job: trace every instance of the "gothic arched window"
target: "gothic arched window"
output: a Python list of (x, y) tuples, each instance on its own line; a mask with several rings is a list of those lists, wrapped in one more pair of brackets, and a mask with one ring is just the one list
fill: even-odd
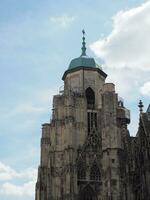
[(95, 94), (93, 90), (89, 87), (88, 87), (85, 92), (86, 94), (87, 104), (87, 108), (92, 109), (94, 109), (95, 101)]
[(86, 177), (86, 169), (85, 164), (83, 160), (79, 160), (77, 166), (77, 178), (80, 179), (85, 179)]
[(95, 160), (91, 168), (90, 173), (90, 179), (93, 180), (100, 180), (101, 176), (99, 168), (96, 162)]

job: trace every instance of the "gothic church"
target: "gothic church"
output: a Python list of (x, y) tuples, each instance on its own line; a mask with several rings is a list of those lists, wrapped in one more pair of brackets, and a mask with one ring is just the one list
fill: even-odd
[(54, 96), (53, 101), (53, 110), (51, 122), (42, 125), (41, 152), (41, 158), (36, 186), (36, 200), (150, 200), (150, 105), (145, 113), (143, 111), (143, 105), (141, 100), (139, 104), (140, 111), (139, 116), (139, 126), (138, 131), (135, 137), (131, 137), (127, 127), (130, 122), (130, 111), (124, 106), (123, 102), (115, 91), (115, 85), (112, 83), (104, 83), (107, 75), (92, 57), (87, 56), (86, 51), (85, 36), (83, 31), (82, 53), (80, 57), (73, 59), (70, 63), (69, 67), (65, 72), (62, 78), (64, 82), (64, 87), (59, 94)]

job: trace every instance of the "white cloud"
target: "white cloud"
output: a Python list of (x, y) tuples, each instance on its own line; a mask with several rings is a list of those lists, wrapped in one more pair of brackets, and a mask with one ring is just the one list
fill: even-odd
[(113, 29), (111, 33), (106, 37), (97, 41), (90, 45), (91, 49), (94, 51), (97, 56), (105, 60), (106, 64), (109, 68), (125, 68), (127, 67), (131, 69), (150, 70), (150, 61), (149, 57), (150, 47), (150, 41), (149, 37), (150, 33), (150, 0), (138, 7), (125, 11), (121, 11), (116, 14), (113, 18)]
[[(8, 195), (23, 196), (34, 196), (35, 186), (37, 174), (37, 170), (33, 168), (28, 168), (24, 170), (18, 171), (17, 171), (13, 169), (9, 166), (4, 164), (5, 163), (0, 162), (0, 193), (4, 195)], [(16, 181), (20, 180), (24, 182), (23, 184), (15, 184), (10, 181)]]
[(65, 28), (71, 24), (76, 18), (75, 16), (70, 16), (66, 14), (65, 14), (61, 16), (51, 17), (50, 18), (50, 22), (54, 23), (55, 24), (64, 28)]
[(13, 179), (12, 178), (17, 176), (17, 175), (16, 171), (11, 168), (10, 167), (6, 165), (1, 162), (0, 163), (0, 181), (7, 180)]
[[(150, 33), (150, 1), (146, 1), (146, 2), (135, 8), (127, 10), (123, 10), (117, 13), (112, 19), (112, 30), (109, 35), (99, 39), (90, 45), (91, 50), (100, 58), (105, 61), (105, 66), (104, 64), (103, 69), (108, 75), (107, 81), (115, 83), (117, 93), (125, 99), (125, 106), (126, 102), (132, 107), (128, 109), (134, 109), (135, 110), (141, 95), (150, 96), (149, 82), (150, 61), (149, 57), (150, 47), (150, 41), (149, 37)], [(138, 117), (137, 113), (133, 114), (131, 110), (131, 120), (130, 131), (132, 135), (136, 134), (138, 123)]]
[(136, 72), (136, 76), (135, 77), (135, 72), (134, 70), (124, 69), (109, 69), (108, 67), (104, 67), (105, 70), (108, 74), (107, 82), (113, 82), (115, 85), (116, 91), (119, 95), (125, 99), (125, 101), (136, 101), (138, 99), (139, 91), (139, 87), (141, 83), (142, 80), (140, 80), (141, 74), (142, 73)]
[(146, 82), (144, 84), (140, 89), (141, 94), (145, 95), (146, 96), (150, 96), (150, 81)]
[(5, 183), (1, 186), (0, 193), (3, 194), (7, 195), (20, 196), (32, 196), (33, 198), (34, 194), (35, 186), (35, 181), (30, 181), (21, 185), (17, 185), (10, 183)]
[(18, 178), (24, 178), (31, 179), (35, 178), (36, 174), (37, 174), (37, 170), (33, 168), (28, 168), (24, 170), (20, 171), (17, 171), (10, 167), (10, 166), (3, 164), (5, 163), (0, 162), (0, 181), (13, 180), (11, 179)]

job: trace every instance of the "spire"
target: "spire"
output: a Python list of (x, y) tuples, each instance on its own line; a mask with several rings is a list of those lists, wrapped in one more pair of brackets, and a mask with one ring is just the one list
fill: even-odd
[(138, 105), (140, 113), (144, 112), (143, 111), (143, 108), (144, 106), (142, 101), (140, 100)]
[(81, 50), (82, 48), (82, 52), (81, 56), (86, 56), (86, 47), (85, 36), (85, 32), (83, 28), (82, 32), (83, 34), (82, 41), (83, 39), (82, 43), (82, 47)]

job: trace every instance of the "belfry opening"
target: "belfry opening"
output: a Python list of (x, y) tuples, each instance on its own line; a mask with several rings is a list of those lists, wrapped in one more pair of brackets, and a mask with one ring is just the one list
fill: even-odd
[(92, 91), (91, 87), (88, 87), (85, 92), (86, 94), (87, 104), (87, 108), (90, 109), (94, 109), (95, 105), (95, 94), (93, 90)]

